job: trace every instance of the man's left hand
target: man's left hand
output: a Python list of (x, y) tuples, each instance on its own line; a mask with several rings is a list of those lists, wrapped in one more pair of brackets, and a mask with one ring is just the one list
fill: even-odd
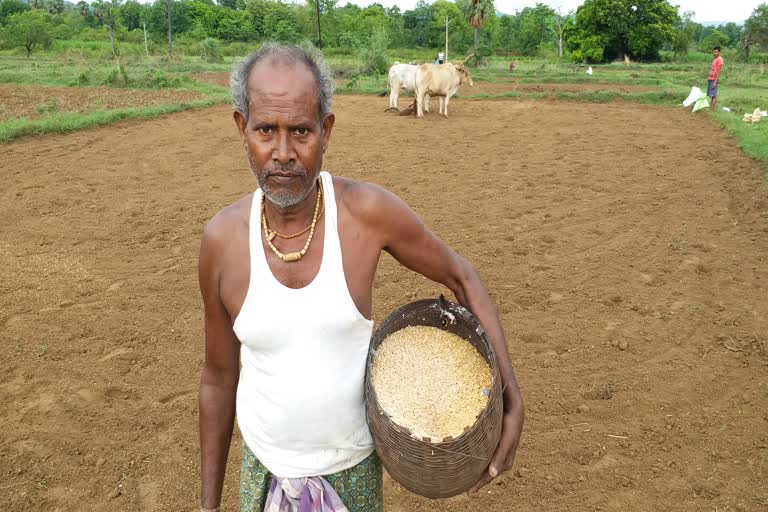
[(470, 493), (476, 492), (499, 475), (512, 467), (522, 431), (524, 413), (522, 403), (518, 401), (507, 408), (502, 418), (502, 431), (499, 443), (490, 464), (478, 482), (470, 489)]

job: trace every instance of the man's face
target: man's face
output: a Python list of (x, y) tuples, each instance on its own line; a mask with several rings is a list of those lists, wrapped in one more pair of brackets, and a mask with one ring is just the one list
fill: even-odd
[(266, 198), (279, 207), (284, 208), (299, 204), (308, 196), (321, 169), (323, 154), (327, 145), (335, 117), (331, 113), (323, 120), (319, 120), (317, 87), (310, 69), (301, 63), (287, 63), (269, 57), (256, 64), (251, 71), (248, 81), (249, 105), (249, 118), (247, 122), (238, 111), (234, 114), (251, 168)]
[(716, 49), (714, 49), (713, 52), (713, 54), (715, 58), (719, 56), (720, 55), (720, 51)]

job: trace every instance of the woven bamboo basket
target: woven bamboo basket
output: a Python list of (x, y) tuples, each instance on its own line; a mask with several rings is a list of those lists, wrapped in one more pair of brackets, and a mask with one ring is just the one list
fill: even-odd
[[(365, 385), (367, 418), (377, 451), (389, 475), (408, 490), (428, 498), (446, 498), (466, 492), (478, 481), (490, 462), (501, 436), (502, 412), (502, 390), (497, 362), (485, 332), (474, 315), (465, 307), (446, 301), (442, 296), (436, 300), (421, 300), (400, 307), (386, 318), (373, 335), (368, 356)], [(420, 325), (440, 328), (458, 335), (473, 345), (491, 367), (492, 381), (487, 405), (473, 425), (469, 425), (459, 437), (440, 440), (422, 439), (415, 438), (408, 429), (393, 422), (379, 405), (371, 380), (371, 368), (374, 352), (389, 334), (408, 326)]]

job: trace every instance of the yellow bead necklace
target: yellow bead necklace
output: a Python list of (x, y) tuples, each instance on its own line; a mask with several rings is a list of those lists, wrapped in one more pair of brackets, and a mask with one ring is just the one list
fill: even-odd
[[(318, 220), (322, 213), (323, 195), (322, 182), (318, 179), (318, 186), (317, 199), (311, 224), (306, 228), (300, 232), (293, 235), (284, 235), (268, 227), (266, 215), (266, 198), (262, 197), (261, 217), (265, 238), (270, 249), (284, 262), (293, 262), (298, 261), (304, 257), (313, 238), (315, 228)], [(284, 254), (278, 250), (272, 242), (275, 236), (287, 239), (299, 236), (307, 232), (309, 230), (309, 235), (303, 248), (299, 251)]]

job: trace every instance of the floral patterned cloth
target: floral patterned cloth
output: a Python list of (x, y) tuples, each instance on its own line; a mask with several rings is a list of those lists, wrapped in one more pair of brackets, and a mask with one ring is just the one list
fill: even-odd
[[(323, 477), (333, 488), (349, 512), (383, 512), (383, 496), (382, 469), (380, 460), (375, 452), (358, 464), (341, 472)], [(261, 512), (265, 510), (268, 495), (273, 485), (273, 477), (247, 446), (243, 443), (243, 452), (240, 485), (240, 499), (239, 508), (240, 512)], [(320, 479), (306, 479), (311, 481)], [(293, 481), (298, 479), (285, 479)], [(340, 510), (336, 508), (327, 510)], [(280, 488), (285, 489), (284, 485)]]

